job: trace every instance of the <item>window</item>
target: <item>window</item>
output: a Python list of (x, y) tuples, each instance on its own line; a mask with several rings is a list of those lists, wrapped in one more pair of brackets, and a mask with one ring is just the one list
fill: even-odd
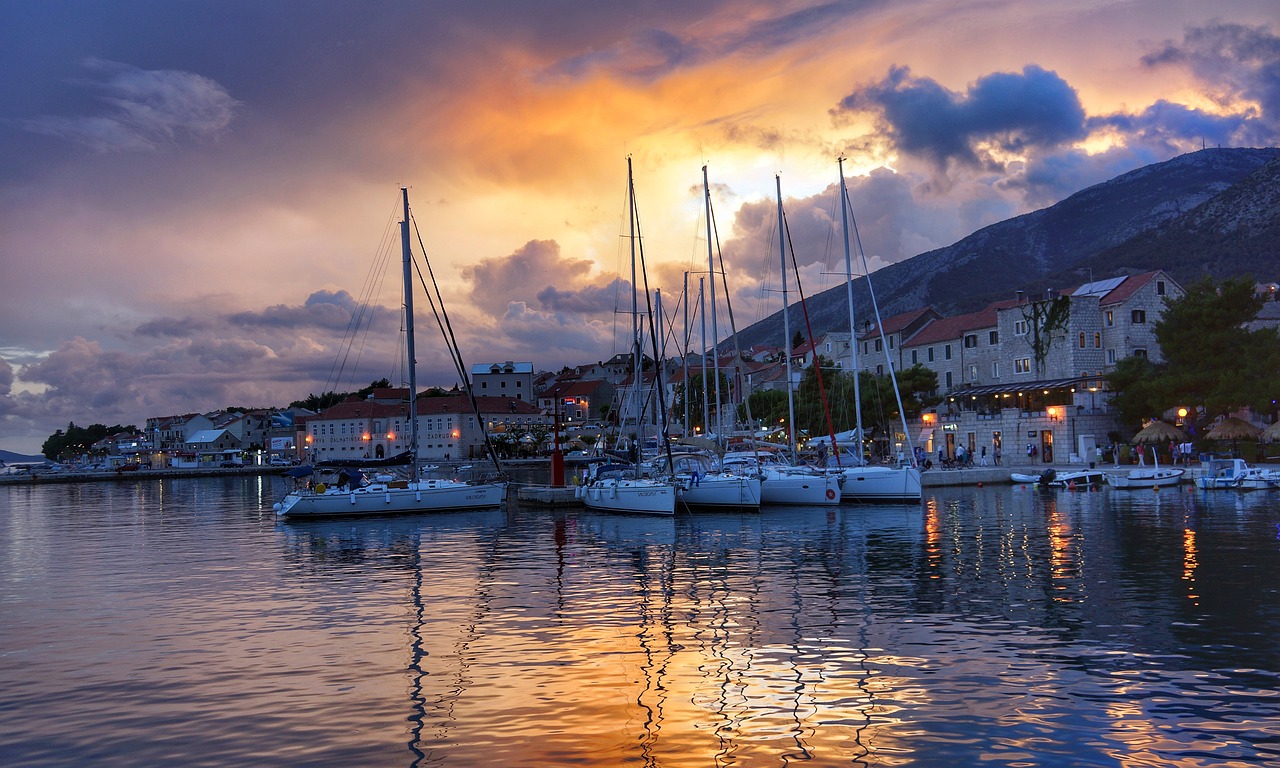
[(1143, 348), (1135, 348), (1133, 351), (1133, 355), (1134, 357), (1146, 359), (1148, 357), (1147, 350)]
[(1166, 291), (1165, 282), (1163, 281), (1157, 281), (1156, 288), (1157, 295), (1165, 295)]
[(913, 366), (918, 364), (918, 350), (912, 350), (911, 357)]
[(879, 377), (884, 375), (884, 368), (883, 364), (879, 364), (876, 368), (876, 373)]
[(934, 362), (934, 347), (929, 347), (927, 351), (927, 358), (928, 362)]
[(1028, 323), (1024, 319), (1019, 321), (1016, 321), (1014, 325), (1015, 335), (1025, 335), (1028, 331)]
[(895, 348), (895, 339), (893, 336), (889, 336), (888, 339), (889, 349), (891, 350)]
[(1079, 348), (1086, 348), (1086, 335), (1083, 331), (1079, 333), (1078, 342)]
[(1106, 352), (1106, 360), (1108, 365), (1114, 365), (1116, 361), (1116, 355), (1114, 349), (1107, 349)]
[(978, 365), (969, 365), (969, 379), (971, 382), (977, 380), (978, 376)]
[(875, 339), (875, 351), (879, 352), (883, 351), (882, 342), (880, 339)]
[(999, 335), (998, 331), (994, 330), (989, 332), (989, 345), (997, 345), (999, 341)]
[(1114, 314), (1112, 310), (1105, 311), (1105, 323), (1107, 327), (1114, 327)]
[(952, 374), (949, 370), (945, 375), (945, 385), (949, 390), (953, 385), (953, 378)]
[(964, 348), (977, 348), (977, 334), (969, 334), (964, 337)]
[(1101, 336), (1100, 332), (1094, 332), (1094, 349), (1101, 349)]
[(948, 360), (952, 359), (952, 348), (950, 344), (946, 344), (944, 347), (945, 359)]
[(1030, 373), (1030, 358), (1020, 358), (1015, 360), (1015, 373)]
[(1131, 312), (1131, 321), (1135, 324), (1141, 324), (1145, 323), (1145, 310), (1136, 309)]
[(993, 361), (992, 366), (992, 379), (999, 379), (1000, 375), (1000, 361)]

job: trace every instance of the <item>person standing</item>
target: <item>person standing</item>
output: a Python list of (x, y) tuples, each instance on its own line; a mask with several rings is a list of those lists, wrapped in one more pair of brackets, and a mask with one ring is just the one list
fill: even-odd
[(980, 465), (986, 468), (987, 464), (987, 449), (985, 445), (981, 447), (980, 461)]

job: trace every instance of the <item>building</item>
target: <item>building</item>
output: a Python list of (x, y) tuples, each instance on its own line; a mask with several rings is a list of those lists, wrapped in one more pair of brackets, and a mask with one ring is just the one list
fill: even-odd
[(1161, 271), (1088, 283), (1070, 291), (994, 303), (977, 313), (934, 321), (904, 342), (902, 349), (908, 363), (919, 363), (937, 373), (943, 404), (922, 416), (920, 433), (911, 437), (929, 453), (940, 456), (954, 456), (959, 445), (979, 457), (984, 447), (989, 454), (1017, 452), (1042, 463), (1097, 460), (1097, 447), (1106, 444), (1116, 428), (1115, 417), (1109, 411), (1103, 376), (1126, 356), (1146, 356), (1158, 363), (1162, 358), (1153, 330), (1168, 299), (1184, 295), (1181, 287)]
[(517, 362), (508, 361), (501, 363), (474, 365), (471, 371), (472, 389), (477, 396), (504, 397), (531, 403), (536, 401), (534, 386), (534, 371), (532, 362)]
[(558, 417), (562, 424), (569, 425), (580, 424), (601, 419), (603, 413), (611, 407), (615, 392), (615, 387), (606, 380), (578, 379), (566, 379), (555, 383), (538, 395), (537, 404), (541, 411)]

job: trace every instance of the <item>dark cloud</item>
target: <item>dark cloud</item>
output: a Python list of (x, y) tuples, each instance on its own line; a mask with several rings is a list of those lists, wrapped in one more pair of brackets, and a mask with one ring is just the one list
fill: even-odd
[[(1274, 143), (1280, 136), (1280, 38), (1267, 27), (1225, 23), (1215, 23), (1187, 29), (1181, 44), (1170, 41), (1141, 58), (1146, 67), (1182, 66), (1199, 80), (1218, 104), (1237, 113), (1236, 121), (1261, 124), (1247, 130), (1243, 126), (1212, 125), (1207, 127), (1234, 137), (1249, 134), (1259, 135), (1258, 143)], [(1241, 102), (1256, 104), (1257, 113), (1241, 106)], [(1176, 119), (1190, 117), (1165, 108)]]
[(560, 296), (553, 285), (581, 285), (589, 283), (594, 264), (591, 260), (562, 257), (559, 244), (549, 240), (531, 240), (506, 257), (484, 259), (474, 266), (464, 269), (462, 275), (472, 285), (471, 302), (499, 317), (506, 312), (508, 304), (516, 300), (531, 303), (545, 292), (554, 299)]
[(14, 379), (14, 372), (12, 367), (7, 360), (0, 358), (0, 396), (8, 395), (10, 393)]
[(606, 313), (619, 309), (620, 296), (626, 298), (628, 308), (631, 290), (629, 281), (618, 278), (608, 283), (600, 285), (592, 285), (577, 289), (569, 290), (560, 289), (554, 286), (549, 286), (538, 293), (536, 297), (541, 307), (549, 312), (579, 314), (597, 314)]
[(146, 70), (125, 64), (90, 58), (83, 63), (92, 77), (77, 84), (98, 92), (106, 110), (94, 114), (68, 115), (46, 115), (20, 121), (20, 125), (31, 131), (67, 139), (99, 152), (152, 151), (173, 146), (186, 137), (204, 140), (213, 138), (230, 124), (238, 104), (223, 87), (211, 79), (194, 73), (174, 70)]
[(952, 162), (975, 167), (992, 162), (982, 145), (991, 144), (1012, 152), (1051, 148), (1085, 138), (1085, 114), (1075, 90), (1055, 73), (1030, 64), (1019, 73), (994, 73), (979, 79), (965, 94), (950, 91), (931, 79), (913, 77), (907, 67), (893, 67), (882, 82), (855, 91), (840, 102), (838, 110), (876, 112), (886, 133), (900, 150), (926, 158), (942, 167)]
[(1253, 146), (1270, 144), (1276, 135), (1258, 119), (1258, 115), (1254, 112), (1215, 114), (1164, 100), (1160, 100), (1137, 113), (1108, 115), (1090, 119), (1089, 124), (1092, 129), (1107, 128), (1123, 133), (1131, 144), (1166, 147), (1166, 156), (1183, 151), (1190, 145), (1198, 145), (1202, 142), (1212, 146)]

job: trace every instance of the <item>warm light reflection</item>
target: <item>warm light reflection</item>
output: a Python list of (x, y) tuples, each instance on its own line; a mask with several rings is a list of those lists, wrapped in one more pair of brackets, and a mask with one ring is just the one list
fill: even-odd
[(1196, 572), (1198, 565), (1196, 538), (1196, 531), (1190, 528), (1184, 528), (1183, 535), (1183, 570), (1182, 579), (1187, 582), (1188, 598), (1198, 605), (1199, 596), (1196, 587)]

